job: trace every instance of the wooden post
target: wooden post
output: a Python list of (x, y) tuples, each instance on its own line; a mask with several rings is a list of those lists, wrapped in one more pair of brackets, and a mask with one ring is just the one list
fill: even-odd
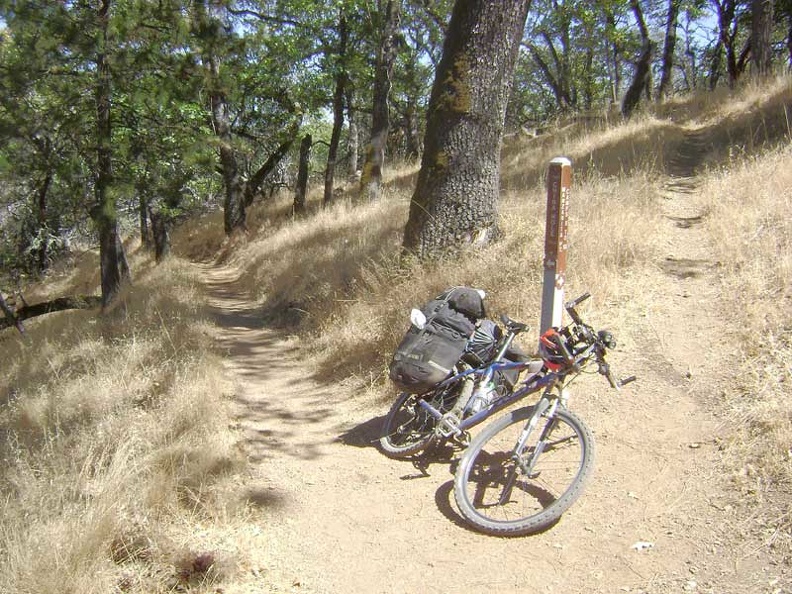
[(540, 334), (552, 327), (560, 327), (562, 323), (563, 303), (566, 268), (568, 205), (571, 183), (571, 161), (561, 156), (552, 160), (548, 169), (547, 184), (547, 209), (541, 318), (540, 325)]

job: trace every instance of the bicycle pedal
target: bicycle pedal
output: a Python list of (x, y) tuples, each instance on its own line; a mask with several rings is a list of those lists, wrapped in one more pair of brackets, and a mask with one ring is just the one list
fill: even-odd
[(443, 437), (447, 439), (453, 436), (458, 436), (462, 434), (462, 432), (459, 428), (460, 418), (450, 411), (444, 415), (440, 420), (435, 431)]

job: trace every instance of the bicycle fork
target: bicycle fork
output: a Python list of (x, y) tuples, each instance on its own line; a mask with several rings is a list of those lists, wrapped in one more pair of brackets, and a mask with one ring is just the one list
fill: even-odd
[[(499, 500), (499, 505), (503, 505), (509, 501), (518, 477), (522, 474), (530, 479), (538, 478), (539, 473), (534, 473), (533, 469), (540, 456), (543, 452), (548, 439), (556, 425), (555, 414), (559, 404), (559, 399), (555, 398), (551, 401), (546, 394), (536, 403), (533, 414), (524, 428), (512, 452), (510, 459), (514, 462)], [(530, 436), (536, 428), (540, 420), (545, 415), (548, 420), (538, 440), (533, 452), (527, 460), (523, 458), (522, 453)]]

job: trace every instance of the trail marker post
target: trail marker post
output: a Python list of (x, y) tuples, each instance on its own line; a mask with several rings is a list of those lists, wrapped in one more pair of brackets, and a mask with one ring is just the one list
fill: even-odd
[(540, 334), (552, 326), (561, 327), (566, 267), (567, 243), (568, 205), (571, 186), (571, 160), (559, 156), (550, 162), (547, 178), (547, 209), (541, 317), (540, 322)]

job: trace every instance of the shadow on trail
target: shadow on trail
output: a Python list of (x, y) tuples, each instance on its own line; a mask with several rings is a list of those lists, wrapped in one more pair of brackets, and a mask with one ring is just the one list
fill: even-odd
[(244, 492), (244, 501), (251, 506), (262, 509), (279, 509), (287, 507), (289, 496), (274, 487), (251, 487)]
[(522, 538), (540, 535), (551, 530), (557, 526), (563, 516), (545, 527), (529, 534), (518, 535), (510, 534), (487, 534), (477, 530), (467, 522), (463, 516), (457, 512), (455, 501), (452, 504), (454, 488), (454, 480), (452, 479), (442, 484), (437, 490), (435, 494), (435, 502), (438, 509), (447, 519), (457, 526), (471, 532), (492, 538)]
[(248, 387), (244, 392), (237, 394), (234, 398), (238, 406), (237, 424), (244, 437), (244, 446), (249, 459), (256, 462), (285, 454), (292, 457), (307, 460), (314, 460), (322, 456), (325, 446), (332, 444), (336, 440), (333, 435), (322, 431), (321, 427), (337, 413), (329, 401), (330, 393), (314, 390), (257, 392)]
[(461, 515), (456, 511), (455, 506), (452, 502), (453, 497), (454, 483), (453, 479), (442, 484), (437, 490), (435, 494), (435, 502), (438, 509), (442, 515), (446, 517), (449, 521), (458, 527), (468, 530), (472, 530)]
[(248, 309), (244, 308), (234, 309), (227, 309), (211, 307), (206, 310), (209, 317), (219, 327), (227, 328), (263, 329), (265, 326), (261, 313), (258, 309)]
[(343, 432), (338, 436), (337, 441), (345, 445), (354, 447), (365, 448), (369, 447), (376, 448), (380, 437), (385, 414), (368, 420)]

